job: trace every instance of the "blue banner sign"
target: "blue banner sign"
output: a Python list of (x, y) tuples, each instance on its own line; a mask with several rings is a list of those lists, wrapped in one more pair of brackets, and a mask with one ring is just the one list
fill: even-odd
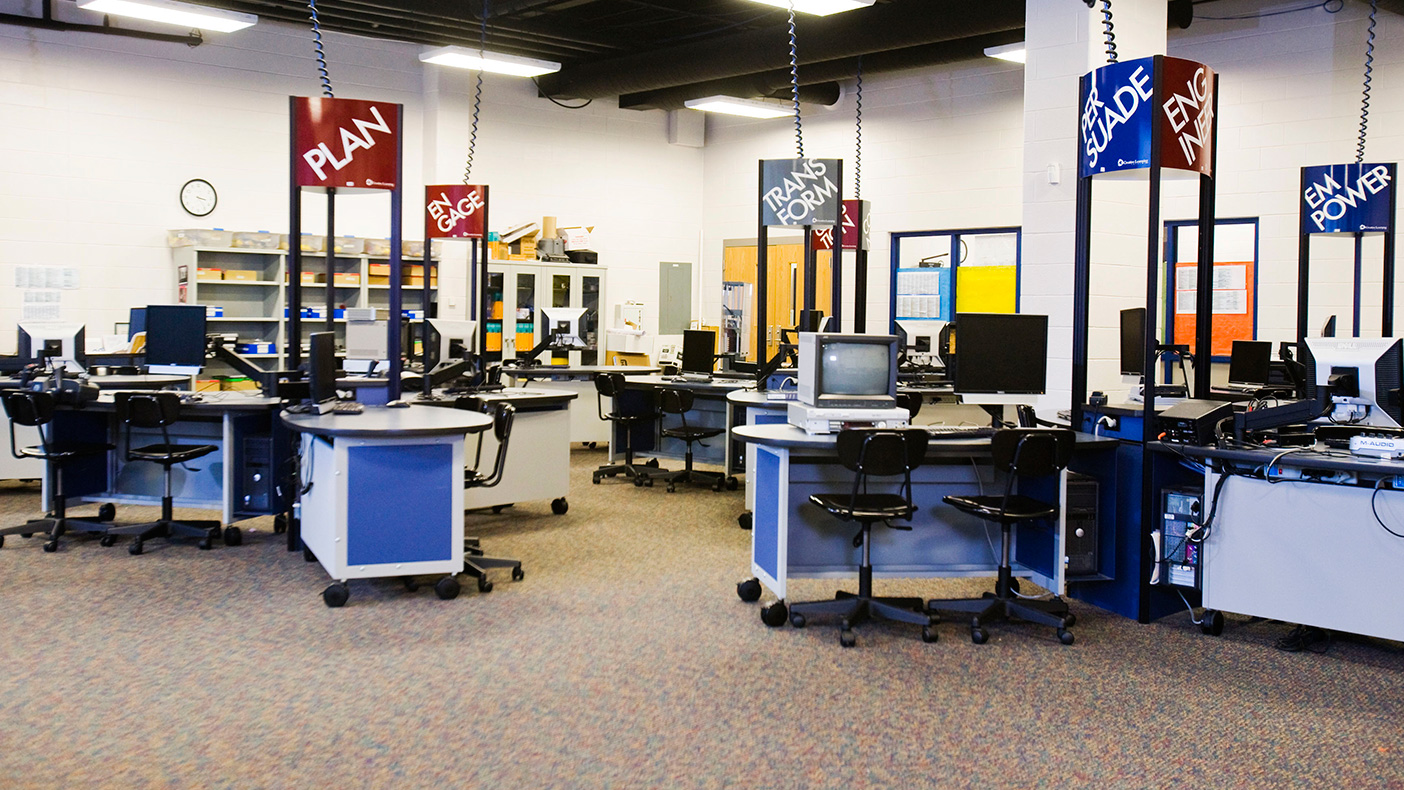
[(763, 160), (761, 195), (764, 225), (768, 227), (797, 227), (821, 225), (832, 226), (839, 224), (842, 200), (836, 180), (839, 176), (841, 159), (806, 159)]
[(1328, 233), (1392, 232), (1394, 218), (1390, 210), (1395, 187), (1396, 164), (1346, 164), (1303, 167), (1304, 189), (1301, 206), (1301, 226), (1303, 234)]
[(1080, 149), (1080, 177), (1123, 170), (1149, 168), (1151, 159), (1152, 127), (1154, 120), (1152, 105), (1154, 82), (1154, 57), (1106, 65), (1088, 74), (1081, 96)]

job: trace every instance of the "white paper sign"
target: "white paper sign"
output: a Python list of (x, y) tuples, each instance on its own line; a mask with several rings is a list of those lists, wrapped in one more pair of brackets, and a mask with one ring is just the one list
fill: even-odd
[(1175, 312), (1178, 314), (1189, 314), (1191, 315), (1196, 313), (1196, 293), (1192, 290), (1187, 291), (1177, 291), (1175, 301)]
[(1248, 305), (1247, 290), (1215, 290), (1213, 294), (1213, 300), (1212, 313), (1217, 314), (1246, 314)]

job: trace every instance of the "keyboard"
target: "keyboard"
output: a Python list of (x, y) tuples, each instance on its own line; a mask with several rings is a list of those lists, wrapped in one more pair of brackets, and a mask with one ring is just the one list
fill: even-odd
[(933, 424), (922, 426), (928, 433), (931, 438), (942, 439), (974, 439), (989, 438), (996, 432), (992, 426), (976, 426), (954, 425)]
[(361, 403), (354, 401), (337, 401), (333, 406), (330, 413), (335, 414), (358, 414), (363, 413), (365, 407)]

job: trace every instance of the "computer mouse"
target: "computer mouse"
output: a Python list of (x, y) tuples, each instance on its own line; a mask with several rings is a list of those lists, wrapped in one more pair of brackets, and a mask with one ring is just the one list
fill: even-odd
[(396, 399), (387, 402), (385, 405), (389, 408), (408, 408), (411, 404), (403, 399)]

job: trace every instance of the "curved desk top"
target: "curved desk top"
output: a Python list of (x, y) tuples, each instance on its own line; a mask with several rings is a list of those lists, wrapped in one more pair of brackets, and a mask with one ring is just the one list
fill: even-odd
[[(837, 434), (811, 435), (799, 428), (788, 424), (737, 426), (731, 430), (733, 439), (762, 446), (781, 447), (794, 450), (807, 450), (830, 454), (835, 453)], [(987, 452), (991, 441), (987, 438), (931, 439), (928, 445), (928, 455), (947, 453), (958, 455), (969, 455), (972, 451)], [(1077, 432), (1076, 443), (1080, 450), (1102, 445), (1115, 445), (1117, 440)]]
[(439, 393), (438, 399), (426, 401), (416, 398), (409, 401), (412, 405), (450, 407), (455, 407), (457, 400), (464, 398), (477, 399), (486, 403), (508, 402), (520, 409), (537, 411), (569, 407), (569, 401), (579, 398), (579, 393), (565, 389), (535, 388), (505, 388), (496, 391), (455, 393), (451, 394)]
[(753, 383), (748, 379), (715, 378), (708, 380), (690, 380), (659, 375), (632, 375), (625, 378), (626, 389), (659, 389), (663, 388), (688, 389), (698, 393), (727, 393), (743, 389)]
[(492, 425), (492, 418), (482, 413), (452, 409), (428, 409), (369, 407), (361, 414), (296, 414), (285, 412), (280, 415), (283, 422), (291, 429), (320, 436), (370, 438), (424, 437), (433, 436), (464, 435), (483, 431)]
[(795, 401), (787, 400), (771, 400), (767, 397), (766, 393), (751, 389), (735, 390), (727, 394), (727, 400), (735, 405), (762, 410), (781, 411), (787, 410), (788, 404)]
[[(180, 385), (189, 385), (192, 377), (167, 374), (143, 374), (141, 375), (114, 375), (89, 377), (88, 382), (103, 391), (118, 390), (151, 390)], [(0, 389), (19, 387), (19, 381), (16, 377), (0, 380)]]
[(658, 366), (564, 366), (542, 365), (530, 367), (502, 367), (502, 375), (522, 379), (537, 379), (557, 377), (572, 379), (590, 379), (599, 372), (619, 373), (630, 376), (653, 374), (662, 371)]

